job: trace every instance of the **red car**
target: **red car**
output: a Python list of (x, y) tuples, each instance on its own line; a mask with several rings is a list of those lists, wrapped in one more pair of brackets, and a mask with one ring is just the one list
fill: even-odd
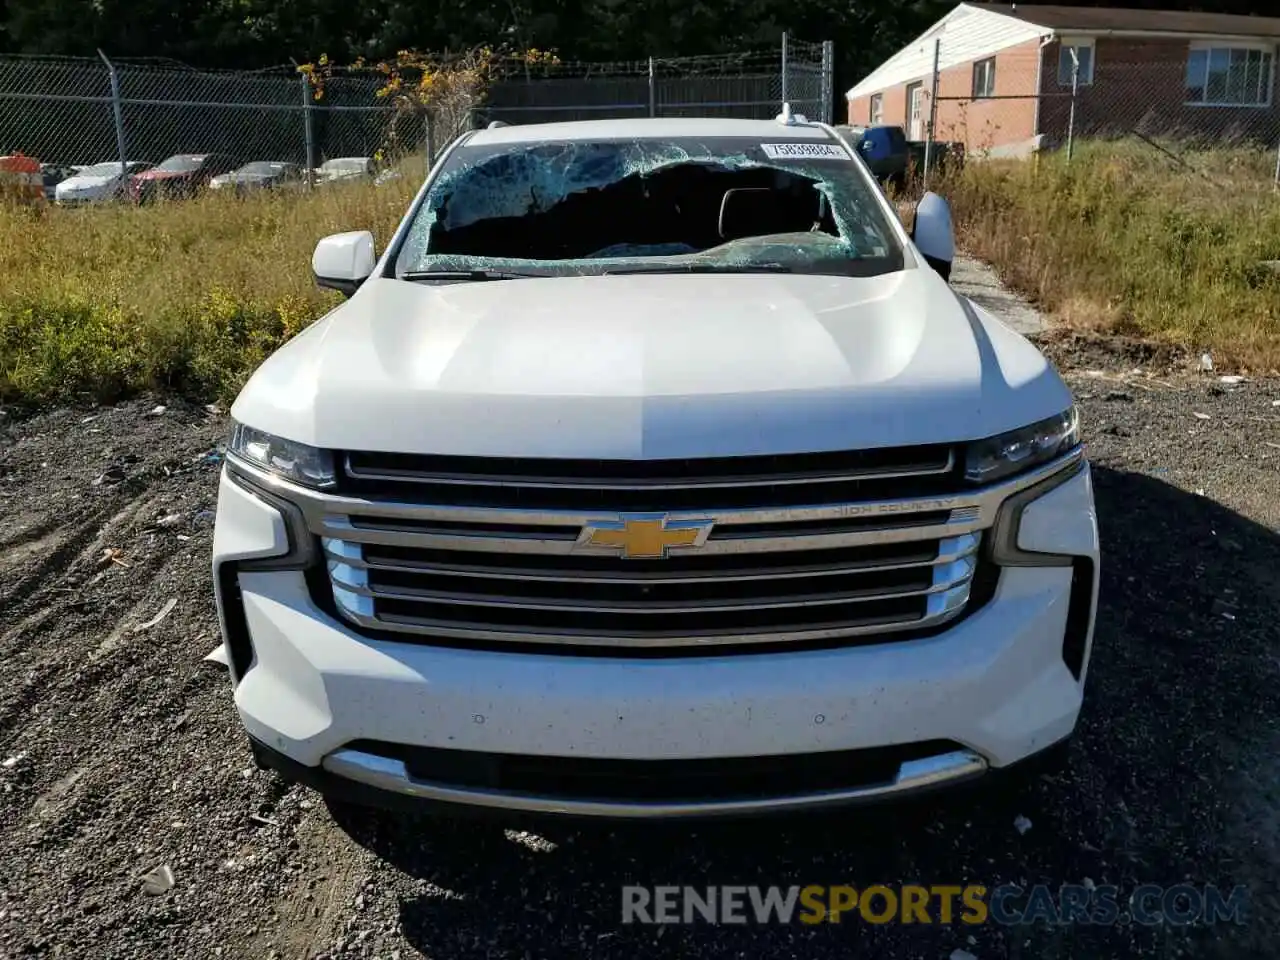
[(237, 164), (233, 158), (219, 154), (178, 154), (168, 158), (158, 165), (131, 177), (129, 187), (130, 197), (137, 202), (146, 202), (160, 198), (173, 199), (193, 196), (215, 176), (233, 170)]

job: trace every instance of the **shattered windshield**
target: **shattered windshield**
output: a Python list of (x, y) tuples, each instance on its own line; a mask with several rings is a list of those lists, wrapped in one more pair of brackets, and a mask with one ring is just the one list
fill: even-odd
[(861, 176), (854, 160), (836, 141), (789, 138), (784, 127), (771, 142), (750, 138), (541, 142), (461, 147), (453, 152), (419, 208), (396, 260), (396, 275), (409, 280), (466, 279), (458, 274), (536, 276), (695, 271), (820, 273), (841, 276), (869, 276), (903, 269), (903, 252), (870, 183)]

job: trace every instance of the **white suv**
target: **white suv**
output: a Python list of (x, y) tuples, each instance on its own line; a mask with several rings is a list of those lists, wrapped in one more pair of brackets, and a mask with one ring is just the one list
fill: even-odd
[(217, 511), (213, 572), (236, 705), (260, 764), (349, 801), (618, 817), (675, 817), (780, 810), (894, 797), (1003, 769), (1064, 742), (1078, 722), (1095, 614), (1099, 551), (1090, 475), (1069, 390), (1035, 347), (950, 288), (951, 222), (945, 201), (927, 195), (908, 233), (866, 169), (829, 127), (784, 114), (776, 121), (652, 119), (499, 127), (462, 135), (438, 162), (380, 258), (367, 232), (325, 238), (312, 259), (319, 282), (351, 296), (263, 364), (239, 396)]

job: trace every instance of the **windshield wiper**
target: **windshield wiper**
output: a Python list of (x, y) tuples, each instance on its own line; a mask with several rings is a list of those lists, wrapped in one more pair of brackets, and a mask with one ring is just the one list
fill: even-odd
[(410, 281), (431, 280), (436, 279), (445, 280), (482, 281), (545, 277), (544, 273), (540, 274), (480, 269), (460, 271), (419, 271), (407, 272), (399, 275), (398, 279)]
[(711, 263), (669, 263), (658, 267), (622, 267), (616, 270), (606, 270), (605, 273), (616, 276), (631, 273), (791, 273), (791, 268), (780, 263), (753, 263), (732, 265), (728, 264), (719, 265)]

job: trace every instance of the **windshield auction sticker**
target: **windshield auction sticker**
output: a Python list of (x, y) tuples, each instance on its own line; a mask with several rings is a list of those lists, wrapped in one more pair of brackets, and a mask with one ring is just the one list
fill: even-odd
[(761, 143), (761, 148), (768, 158), (775, 159), (849, 159), (849, 154), (838, 145), (826, 142), (792, 142), (790, 143)]

